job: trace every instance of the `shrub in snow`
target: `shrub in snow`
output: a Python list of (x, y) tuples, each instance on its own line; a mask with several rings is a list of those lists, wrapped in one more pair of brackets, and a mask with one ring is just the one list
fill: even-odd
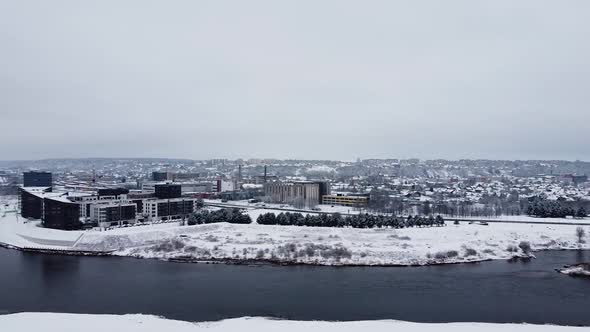
[(389, 235), (388, 238), (396, 239), (406, 241), (408, 241), (412, 239), (408, 236), (399, 236), (396, 234), (391, 234), (393, 235)]
[(529, 255), (530, 255), (532, 249), (530, 243), (527, 241), (522, 241), (519, 243), (519, 247), (523, 252), (524, 254)]
[(153, 251), (160, 252), (168, 252), (177, 251), (185, 247), (185, 243), (177, 239), (170, 239), (172, 240), (162, 242), (162, 243), (155, 245), (152, 247)]
[(329, 259), (331, 258), (337, 261), (339, 261), (343, 258), (350, 258), (352, 257), (352, 253), (346, 248), (340, 245), (335, 246), (335, 247), (320, 251), (320, 255), (325, 259)]
[(465, 249), (464, 247), (465, 252), (464, 256), (467, 257), (471, 256), (475, 256), (477, 255), (477, 251), (474, 249), (465, 247)]
[(453, 250), (450, 251), (447, 251), (447, 257), (451, 258), (456, 257), (460, 254), (457, 251)]
[(576, 235), (578, 239), (578, 244), (582, 244), (586, 242), (585, 241), (584, 238), (586, 234), (585, 233), (584, 229), (581, 227), (577, 227), (576, 230)]
[(311, 257), (315, 255), (315, 247), (312, 245), (307, 244), (303, 250), (305, 251), (305, 255), (309, 257)]
[(483, 253), (488, 254), (494, 254), (494, 251), (491, 249), (485, 249), (484, 248)]
[(286, 246), (290, 253), (291, 252), (295, 252), (296, 250), (297, 245), (294, 243), (290, 243), (286, 245)]
[(449, 250), (451, 251), (441, 252), (437, 252), (434, 256), (435, 259), (442, 260), (446, 259), (451, 258), (457, 257), (459, 254), (458, 252), (454, 250)]
[(514, 245), (508, 245), (507, 249), (505, 249), (509, 252), (514, 253), (518, 252), (518, 247)]
[(218, 242), (219, 240), (216, 236), (210, 235), (209, 235), (204, 238), (204, 239), (209, 242)]
[(294, 243), (288, 243), (283, 246), (279, 246), (277, 249), (277, 253), (279, 257), (281, 257), (290, 258), (292, 254), (296, 253), (297, 247), (298, 246)]
[(202, 257), (206, 256), (210, 258), (211, 254), (210, 250), (204, 248), (200, 248), (193, 246), (188, 246), (184, 248), (184, 252), (192, 255), (195, 257)]
[(587, 217), (587, 214), (584, 208), (582, 207), (580, 207), (576, 213), (576, 217), (579, 218), (583, 218)]

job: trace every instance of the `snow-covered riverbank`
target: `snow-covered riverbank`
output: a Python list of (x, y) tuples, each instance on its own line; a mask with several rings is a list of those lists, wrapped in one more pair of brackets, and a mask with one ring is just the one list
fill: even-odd
[(192, 323), (165, 319), (147, 315), (96, 315), (41, 313), (21, 313), (0, 316), (0, 325), (4, 331), (35, 331), (41, 329), (47, 332), (58, 332), (83, 331), (87, 332), (118, 331), (133, 332), (138, 331), (145, 332), (158, 331), (192, 332), (205, 331), (212, 332), (221, 331), (225, 332), (240, 331), (273, 332), (278, 330), (286, 332), (305, 331), (320, 331), (324, 332), (335, 331), (343, 332), (364, 331), (405, 331), (409, 332), (432, 331), (442, 331), (465, 332), (478, 331), (482, 332), (495, 331), (540, 332), (583, 331), (590, 331), (589, 327), (571, 327), (547, 325), (471, 323), (449, 323), (443, 324), (415, 323), (389, 320), (377, 321), (335, 322), (311, 321), (293, 321), (259, 318), (241, 318), (212, 322)]
[[(565, 249), (590, 249), (590, 240), (582, 244), (577, 243), (576, 226), (568, 225), (517, 224), (492, 223), (487, 225), (463, 222), (458, 225), (449, 223), (444, 227), (397, 229), (363, 229), (261, 225), (255, 224), (244, 225), (223, 223), (191, 226), (182, 226), (177, 223), (159, 224), (115, 229), (108, 231), (63, 231), (46, 229), (36, 226), (35, 222), (24, 223), (22, 218), (17, 219), (13, 212), (0, 217), (0, 242), (18, 248), (100, 252), (111, 251), (116, 255), (133, 257), (196, 261), (227, 260), (327, 265), (417, 265), (471, 262), (496, 259), (506, 259), (523, 254), (523, 248), (528, 242), (532, 250)], [(590, 226), (584, 226), (586, 233), (590, 235)]]
[[(524, 242), (529, 244), (533, 250), (559, 249), (578, 249), (574, 226), (495, 224), (486, 226), (465, 223), (458, 225), (449, 224), (445, 227), (398, 229), (366, 229), (252, 225), (220, 224), (160, 227), (153, 229), (123, 229), (102, 233), (88, 233), (74, 246), (79, 250), (114, 250), (117, 255), (147, 258), (173, 259), (182, 258), (194, 260), (226, 259), (245, 260), (267, 260), (280, 262), (328, 265), (416, 265), (470, 262), (494, 259), (507, 259), (523, 253), (519, 245)], [(581, 248), (590, 248), (586, 243)]]

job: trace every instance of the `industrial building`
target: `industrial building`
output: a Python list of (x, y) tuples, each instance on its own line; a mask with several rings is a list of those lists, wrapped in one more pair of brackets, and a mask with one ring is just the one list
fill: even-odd
[(152, 180), (155, 181), (159, 182), (166, 181), (172, 181), (173, 179), (173, 175), (171, 172), (155, 171), (153, 172), (152, 173)]
[(330, 192), (330, 185), (326, 182), (299, 181), (295, 182), (269, 182), (264, 184), (264, 189), (265, 197), (272, 203), (283, 203), (290, 204), (296, 207), (311, 207), (321, 203), (322, 195), (328, 195)]
[(330, 195), (326, 195), (322, 196), (322, 203), (328, 205), (335, 205), (353, 207), (365, 207), (368, 205), (369, 199), (368, 195), (353, 195), (335, 194)]

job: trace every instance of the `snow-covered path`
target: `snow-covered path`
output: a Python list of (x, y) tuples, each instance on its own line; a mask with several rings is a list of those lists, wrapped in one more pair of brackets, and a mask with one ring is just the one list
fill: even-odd
[(165, 319), (147, 315), (94, 315), (43, 313), (20, 313), (0, 316), (0, 325), (3, 331), (34, 331), (41, 330), (45, 332), (101, 332), (105, 331), (150, 332), (172, 331), (177, 332), (196, 332), (200, 331), (215, 332), (219, 331), (228, 332), (273, 332), (277, 331), (288, 332), (297, 332), (301, 331), (314, 332), (327, 332), (334, 331), (343, 332), (370, 331), (374, 332), (387, 331), (420, 332), (424, 331), (481, 332), (509, 331), (522, 332), (562, 332), (590, 331), (589, 327), (570, 327), (547, 325), (508, 324), (464, 323), (447, 323), (443, 324), (415, 323), (389, 320), (377, 321), (333, 322), (313, 321), (291, 321), (260, 318), (241, 318), (212, 322), (192, 323)]

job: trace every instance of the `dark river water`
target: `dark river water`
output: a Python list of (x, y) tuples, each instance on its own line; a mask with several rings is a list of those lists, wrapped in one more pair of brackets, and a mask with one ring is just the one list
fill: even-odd
[(537, 259), (525, 262), (496, 261), (473, 264), (420, 267), (362, 268), (342, 268), (295, 266), (255, 266), (187, 264), (113, 257), (71, 257), (25, 253), (0, 248), (0, 313), (27, 311), (40, 311), (82, 313), (143, 313), (190, 321), (202, 321), (244, 316), (268, 316), (301, 320), (345, 320), (394, 319), (423, 322), (445, 322), (460, 321), (549, 323), (573, 325), (590, 325), (590, 280), (573, 278), (557, 273), (553, 269), (576, 262), (590, 261), (590, 251), (555, 251), (537, 253)]

